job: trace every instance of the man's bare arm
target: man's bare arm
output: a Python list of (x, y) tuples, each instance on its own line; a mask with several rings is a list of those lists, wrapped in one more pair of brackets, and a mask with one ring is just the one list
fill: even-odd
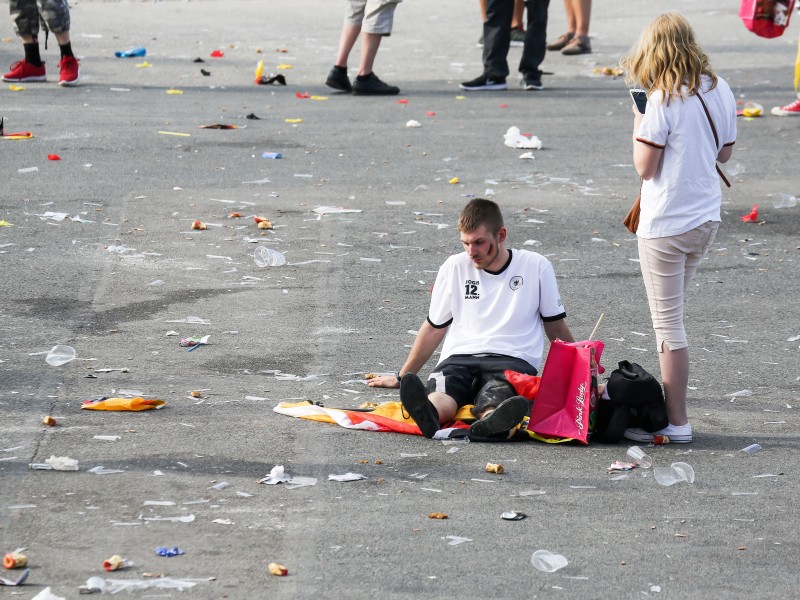
[[(419, 330), (409, 355), (400, 371), (401, 376), (407, 373), (417, 373), (425, 364), (439, 345), (446, 334), (448, 327), (435, 328), (426, 320), (422, 325)], [(400, 386), (395, 377), (391, 376), (380, 377), (369, 380), (368, 385), (371, 387), (384, 387), (395, 388)]]
[(566, 319), (560, 319), (556, 321), (543, 322), (544, 330), (548, 338), (551, 342), (557, 338), (566, 342), (575, 342), (574, 338), (567, 324)]

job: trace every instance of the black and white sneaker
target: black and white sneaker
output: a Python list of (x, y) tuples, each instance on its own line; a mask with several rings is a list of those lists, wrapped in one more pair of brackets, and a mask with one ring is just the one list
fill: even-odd
[(530, 402), (522, 396), (514, 396), (505, 400), (498, 405), (496, 409), (490, 412), (482, 418), (474, 422), (470, 427), (470, 436), (475, 436), (481, 438), (487, 438), (497, 434), (506, 433), (522, 422), (525, 417), (529, 415), (531, 408)]
[(522, 79), (521, 84), (524, 90), (529, 91), (538, 91), (543, 89), (543, 85), (540, 77), (530, 76), (526, 76)]
[(372, 72), (367, 75), (359, 75), (353, 83), (353, 93), (359, 95), (397, 95), (400, 91), (399, 87), (390, 85), (382, 81)]
[(400, 395), (402, 406), (409, 414), (425, 437), (432, 438), (440, 428), (438, 412), (428, 398), (425, 386), (418, 376), (413, 373), (407, 373), (402, 378), (400, 384)]
[(347, 92), (352, 92), (352, 86), (347, 74), (347, 69), (344, 67), (334, 66), (329, 73), (326, 82), (327, 86), (340, 91)]
[(496, 78), (484, 73), (484, 74), (473, 80), (461, 83), (459, 88), (469, 91), (482, 91), (505, 90), (507, 89), (506, 78)]

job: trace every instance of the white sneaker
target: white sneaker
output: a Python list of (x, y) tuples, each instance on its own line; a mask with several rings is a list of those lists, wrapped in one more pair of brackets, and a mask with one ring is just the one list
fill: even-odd
[(628, 428), (624, 433), (624, 437), (631, 440), (642, 442), (653, 442), (654, 437), (661, 436), (668, 438), (669, 443), (690, 443), (692, 440), (692, 429), (690, 424), (678, 426), (670, 424), (665, 428), (651, 433), (639, 428)]

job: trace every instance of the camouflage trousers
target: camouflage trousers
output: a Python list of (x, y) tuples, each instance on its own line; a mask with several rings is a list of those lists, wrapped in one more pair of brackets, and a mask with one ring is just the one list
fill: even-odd
[(15, 30), (18, 35), (36, 37), (40, 29), (40, 19), (44, 24), (46, 29), (55, 33), (61, 33), (68, 32), (70, 28), (70, 17), (68, 0), (38, 0), (38, 8), (36, 0), (9, 0), (10, 13), (15, 23)]

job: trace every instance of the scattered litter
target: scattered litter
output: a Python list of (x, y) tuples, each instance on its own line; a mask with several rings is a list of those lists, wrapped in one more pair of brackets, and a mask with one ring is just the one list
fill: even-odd
[(223, 481), (211, 486), (211, 489), (214, 489), (218, 491), (221, 491), (225, 489), (231, 485), (227, 481)]
[(116, 441), (122, 438), (118, 435), (96, 435), (92, 437), (95, 439), (105, 441)]
[(28, 557), (23, 552), (24, 548), (19, 548), (19, 549), (6, 553), (3, 559), (3, 567), (8, 570), (20, 568), (24, 568), (28, 563)]
[(360, 209), (355, 209), (339, 207), (331, 206), (320, 206), (313, 209), (312, 212), (319, 215), (336, 214), (355, 213), (359, 213), (364, 212)]
[(199, 220), (196, 220), (192, 222), (191, 227), (192, 230), (207, 230), (208, 228), (207, 224)]
[(454, 546), (473, 541), (473, 540), (469, 538), (452, 535), (448, 535), (445, 539), (449, 540), (448, 545)]
[(542, 149), (542, 141), (536, 136), (528, 137), (520, 133), (520, 129), (515, 126), (511, 126), (504, 135), (504, 144), (508, 147), (520, 149)]
[(138, 396), (131, 398), (127, 398), (115, 397), (111, 398), (103, 397), (83, 401), (81, 405), (82, 409), (90, 410), (111, 411), (141, 411), (161, 408), (167, 403), (163, 400), (157, 399), (147, 399)]
[(741, 221), (746, 222), (758, 222), (758, 205), (754, 203), (753, 207), (749, 213), (741, 216)]
[(540, 495), (544, 495), (546, 492), (543, 490), (525, 490), (527, 491), (522, 491), (517, 494), (518, 496), (523, 497), (535, 496)]
[(627, 450), (627, 455), (634, 460), (637, 464), (643, 468), (647, 469), (652, 466), (652, 460), (640, 447), (636, 446), (632, 446)]
[(317, 479), (311, 477), (289, 476), (285, 471), (283, 465), (278, 465), (273, 468), (268, 476), (257, 482), (259, 483), (273, 485), (280, 483), (285, 483), (287, 489), (294, 489), (300, 487), (313, 486), (317, 484)]
[(59, 457), (53, 455), (44, 461), (52, 470), (61, 471), (79, 471), (79, 463), (77, 459), (73, 459), (65, 456)]
[(183, 95), (183, 90), (175, 89), (169, 89), (165, 91), (167, 95)]
[(191, 134), (182, 132), (176, 132), (160, 130), (156, 133), (163, 135), (175, 136), (184, 137), (191, 137)]
[(423, 125), (419, 122), (415, 120), (409, 120), (406, 124), (407, 129), (408, 128), (418, 128), (422, 126)]
[(739, 391), (724, 395), (727, 397), (735, 398), (740, 397), (749, 397), (753, 395), (752, 391), (748, 389), (744, 389)]
[(525, 152), (519, 156), (519, 159), (528, 160), (533, 160), (535, 159), (535, 155), (531, 152)]
[(282, 153), (278, 152), (266, 152), (262, 153), (262, 158), (265, 159), (282, 159), (283, 157)]
[(31, 600), (65, 600), (65, 598), (57, 595), (53, 593), (50, 586), (48, 586), (35, 595)]
[(549, 573), (554, 572), (568, 565), (568, 560), (562, 555), (542, 549), (534, 552), (531, 558), (531, 563), (537, 570)]
[(43, 425), (50, 427), (54, 426), (58, 423), (57, 422), (55, 418), (49, 415), (43, 417), (42, 421)]
[(528, 516), (524, 513), (513, 511), (506, 511), (501, 514), (501, 518), (504, 520), (513, 521), (519, 521), (524, 519)]
[(103, 466), (97, 466), (88, 470), (88, 472), (99, 475), (115, 474), (120, 473), (124, 473), (124, 470), (115, 469), (107, 468)]
[(209, 341), (210, 335), (204, 336), (192, 336), (181, 339), (178, 346), (185, 347), (189, 347), (190, 351), (198, 346), (204, 345), (208, 345)]
[(368, 478), (362, 474), (349, 472), (341, 475), (330, 474), (328, 477), (328, 481), (347, 482), (363, 480)]
[(616, 460), (606, 469), (610, 473), (617, 473), (626, 471), (630, 471), (636, 467), (635, 463), (624, 462)]
[(624, 73), (623, 69), (619, 67), (596, 67), (591, 71), (595, 74), (606, 76), (618, 77), (623, 75)]
[(119, 58), (142, 57), (146, 56), (146, 47), (134, 47), (127, 50), (121, 51), (116, 51), (115, 56)]
[(225, 525), (233, 525), (236, 523), (228, 519), (223, 519), (220, 518), (212, 520), (212, 523), (220, 524)]
[(459, 183), (459, 179), (457, 176), (452, 178), (447, 182), (450, 184), (457, 184)]
[(165, 500), (167, 501), (157, 500), (147, 500), (143, 502), (143, 506), (174, 506), (176, 502)]
[(224, 52), (218, 49), (216, 49), (210, 53), (210, 57), (215, 58), (220, 58), (224, 57)]
[(48, 154), (47, 158), (51, 161), (60, 161), (61, 159), (59, 155), (55, 154)]
[(686, 463), (680, 462), (675, 462), (669, 467), (656, 467), (653, 471), (655, 480), (662, 486), (670, 486), (680, 482), (686, 482), (690, 484), (694, 482), (695, 476), (693, 468)]
[(16, 579), (11, 579), (0, 577), (0, 586), (15, 586), (22, 585), (30, 574), (30, 570), (28, 569), (23, 570)]
[(46, 363), (51, 366), (60, 366), (69, 362), (75, 359), (76, 355), (75, 349), (73, 347), (64, 345), (55, 345), (47, 354), (45, 360)]
[(449, 518), (447, 514), (445, 513), (437, 512), (433, 512), (428, 515), (429, 520), (430, 519), (439, 520), (444, 520)]
[(788, 194), (782, 193), (777, 194), (779, 199), (773, 201), (773, 205), (776, 209), (791, 208), (795, 207), (797, 205), (798, 201), (797, 197)]
[(154, 65), (146, 61), (144, 61), (140, 63), (136, 63), (135, 66), (137, 68), (150, 68)]
[(189, 579), (181, 579), (169, 577), (156, 577), (144, 579), (105, 579), (101, 577), (95, 576), (88, 579), (83, 588), (89, 591), (88, 593), (100, 592), (106, 594), (116, 594), (122, 591), (139, 591), (151, 589), (173, 589), (181, 591), (194, 587), (199, 583), (207, 583), (215, 578)]
[(103, 561), (102, 566), (107, 571), (113, 571), (134, 566), (133, 562), (118, 555), (114, 555), (109, 558)]
[(762, 450), (762, 446), (758, 444), (753, 444), (741, 449), (740, 452), (743, 452), (751, 455), (756, 453), (761, 450)]
[(750, 101), (748, 101), (743, 104), (743, 108), (737, 109), (736, 114), (738, 116), (743, 116), (747, 118), (752, 118), (762, 116), (764, 111), (763, 106), (757, 103)]
[(155, 552), (158, 556), (167, 557), (172, 557), (184, 554), (184, 551), (178, 547), (174, 547), (170, 548), (166, 547), (155, 547)]
[(505, 472), (504, 468), (502, 464), (492, 463), (487, 463), (486, 468), (485, 466), (485, 471), (489, 473), (503, 474)]
[(401, 453), (400, 456), (402, 458), (421, 458), (429, 456), (425, 453)]
[(288, 576), (288, 570), (285, 566), (278, 563), (273, 562), (268, 564), (268, 570), (272, 575), (277, 576)]
[(758, 495), (758, 492), (741, 492), (735, 491), (730, 494), (733, 496), (751, 496)]
[(281, 252), (264, 246), (259, 246), (254, 252), (253, 258), (256, 265), (261, 268), (275, 266), (281, 266), (286, 264), (286, 258)]
[(149, 521), (174, 522), (189, 523), (195, 521), (195, 515), (191, 514), (189, 515), (185, 515), (169, 517), (162, 517), (158, 516), (150, 517), (146, 517), (140, 516), (140, 520)]

